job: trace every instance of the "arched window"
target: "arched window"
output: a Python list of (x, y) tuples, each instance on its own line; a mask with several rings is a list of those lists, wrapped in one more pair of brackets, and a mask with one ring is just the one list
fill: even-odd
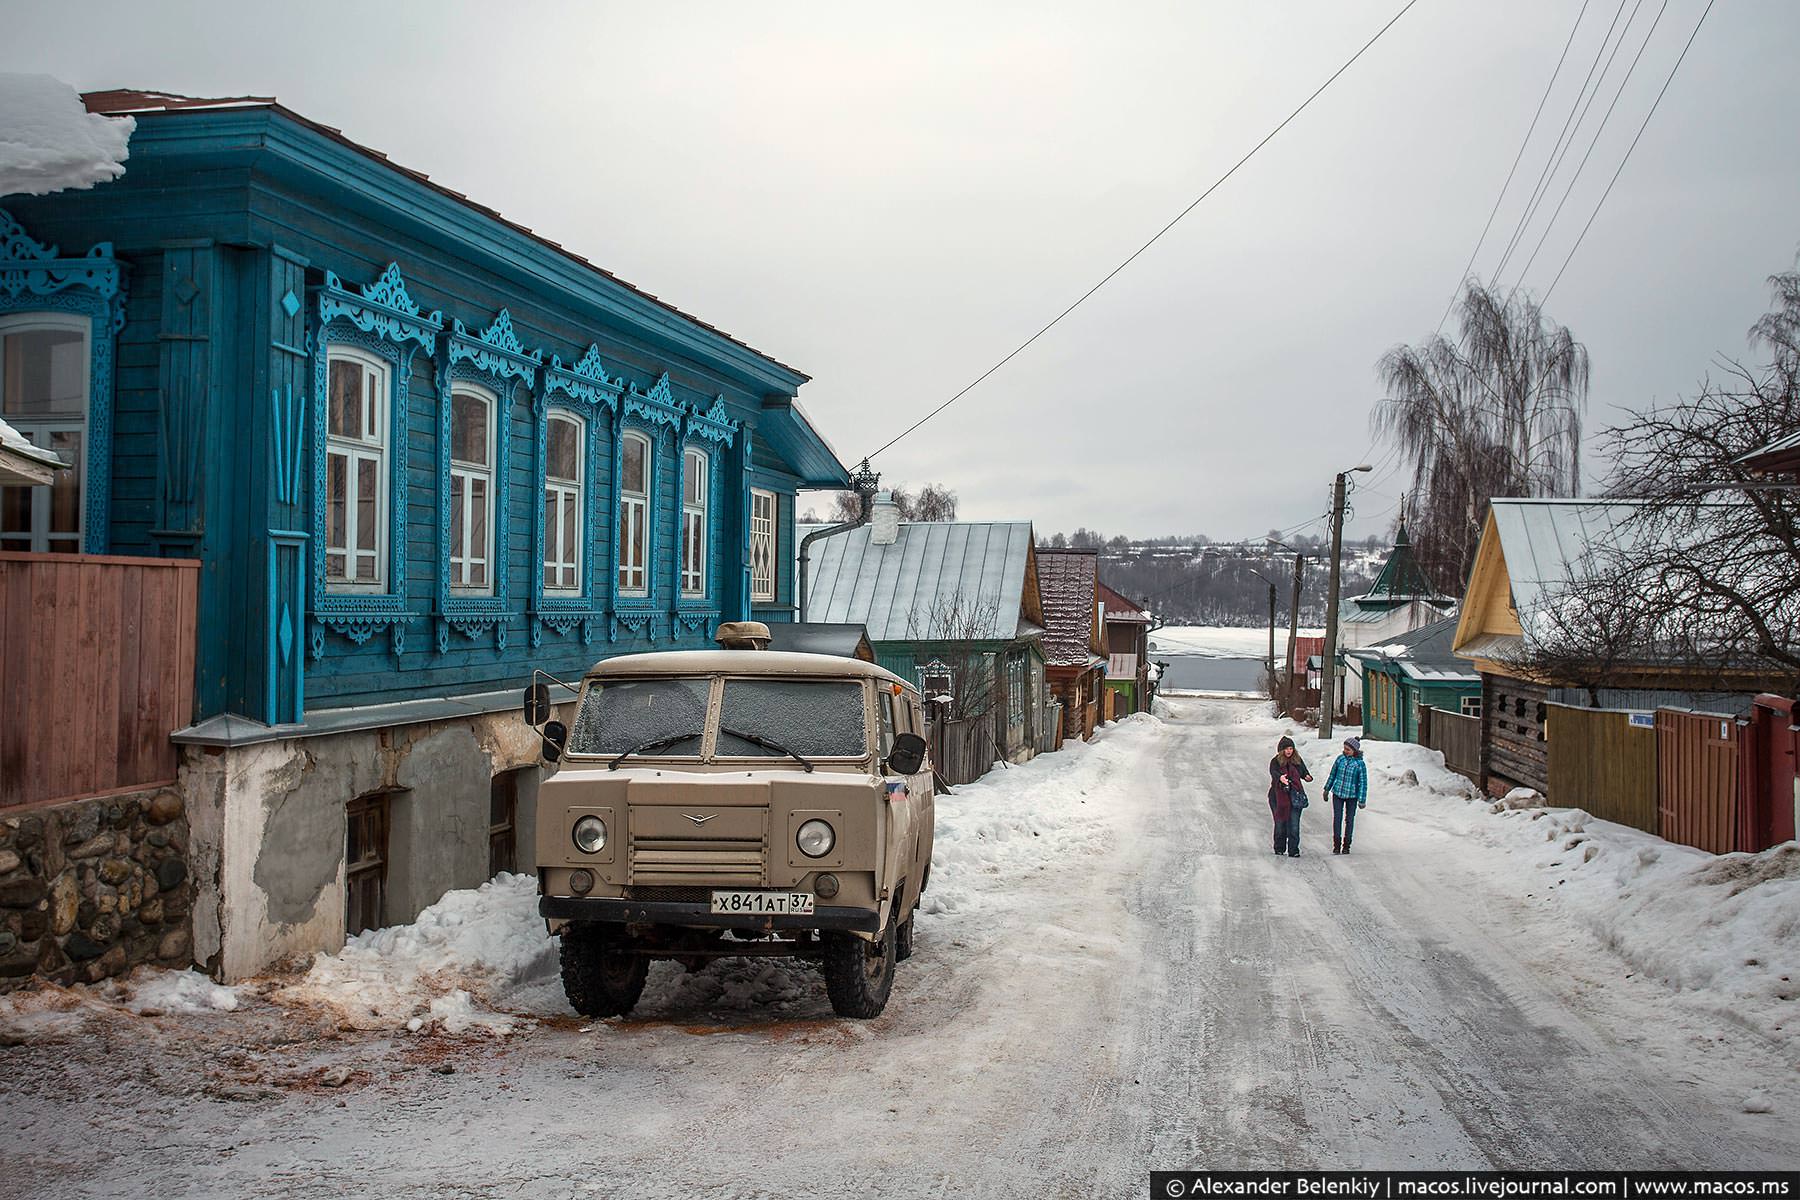
[(544, 539), (543, 587), (546, 593), (577, 594), (582, 591), (583, 495), (583, 462), (584, 426), (579, 417), (556, 411), (547, 418), (545, 449)]
[(390, 367), (377, 357), (346, 348), (332, 347), (328, 353), (329, 388), (326, 421), (325, 565), (327, 590), (343, 592), (384, 592), (387, 584), (389, 484), (388, 480)]
[(450, 509), (448, 514), (450, 587), (454, 594), (491, 595), (494, 539), (494, 399), (490, 392), (460, 384), (451, 396)]
[(702, 450), (690, 449), (685, 452), (683, 477), (681, 594), (685, 597), (703, 597), (706, 592), (707, 520), (708, 514), (709, 458)]
[(89, 339), (92, 323), (88, 318), (52, 313), (24, 313), (0, 318), (0, 416), (35, 446), (55, 453), (68, 468), (56, 471), (49, 485), (0, 487), (0, 550), (79, 553), (83, 544), (91, 357)]
[(626, 433), (621, 440), (620, 465), (620, 498), (618, 520), (618, 590), (622, 595), (640, 597), (648, 595), (648, 578), (646, 566), (648, 543), (648, 505), (652, 463), (652, 451), (649, 439), (638, 433)]

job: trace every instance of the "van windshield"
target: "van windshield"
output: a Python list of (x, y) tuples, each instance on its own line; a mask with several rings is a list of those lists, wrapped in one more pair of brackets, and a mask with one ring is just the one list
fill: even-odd
[(569, 753), (588, 755), (617, 755), (662, 738), (679, 738), (657, 753), (685, 757), (699, 756), (706, 727), (711, 679), (703, 678), (624, 679), (590, 685), (584, 697), (569, 739)]
[(725, 679), (715, 754), (721, 757), (783, 757), (783, 749), (805, 757), (862, 756), (867, 752), (863, 689), (859, 681), (782, 679), (758, 677)]

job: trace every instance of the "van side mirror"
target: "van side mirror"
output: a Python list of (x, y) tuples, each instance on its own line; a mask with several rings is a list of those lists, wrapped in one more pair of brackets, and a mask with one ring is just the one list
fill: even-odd
[(923, 737), (915, 733), (906, 732), (897, 735), (884, 765), (888, 773), (907, 775), (915, 774), (922, 768), (928, 746)]
[(551, 717), (551, 708), (547, 683), (534, 682), (524, 690), (523, 707), (523, 715), (525, 723), (533, 727), (541, 726)]
[(550, 721), (543, 725), (542, 736), (542, 754), (546, 761), (554, 763), (560, 759), (566, 746), (567, 738), (567, 728), (561, 721)]

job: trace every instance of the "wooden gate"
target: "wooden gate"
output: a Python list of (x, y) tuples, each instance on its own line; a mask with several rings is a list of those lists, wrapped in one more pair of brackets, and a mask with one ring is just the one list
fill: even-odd
[(1481, 718), (1431, 707), (1422, 711), (1420, 725), (1422, 744), (1443, 754), (1446, 767), (1479, 783), (1480, 765)]
[(1661, 709), (1655, 714), (1659, 748), (1659, 833), (1663, 838), (1716, 853), (1728, 853), (1740, 848), (1738, 838), (1738, 781), (1740, 733), (1734, 717)]
[(1653, 724), (1632, 724), (1633, 714), (1621, 711), (1585, 709), (1550, 703), (1546, 719), (1546, 743), (1550, 802), (1555, 805), (1582, 808), (1597, 818), (1617, 822), (1653, 834), (1658, 832), (1658, 736)]

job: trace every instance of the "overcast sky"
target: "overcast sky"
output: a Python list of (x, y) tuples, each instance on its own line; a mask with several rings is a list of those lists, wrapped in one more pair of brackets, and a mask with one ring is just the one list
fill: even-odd
[[(217, 4), (7, 4), (0, 69), (48, 71), (86, 90), (133, 85), (199, 95), (266, 94), (472, 196), (812, 375), (801, 399), (846, 463), (872, 451), (1029, 336), (1207, 187), (1396, 12), (1403, 0), (1060, 6), (1041, 4), (310, 4), (303, 9)], [(1379, 355), (1436, 328), (1581, 7), (1581, 0), (1423, 0), (1317, 102), (1163, 240), (1036, 345), (875, 463), (889, 482), (942, 481), (959, 491), (967, 518), (1031, 518), (1039, 529), (1243, 537), (1323, 513), (1330, 473), (1364, 457)], [(1720, 0), (1547, 309), (1591, 349), (1593, 429), (1629, 407), (1687, 392), (1717, 354), (1746, 354), (1745, 330), (1767, 305), (1766, 275), (1791, 267), (1800, 244), (1800, 6), (1788, 0)], [(1626, 0), (1629, 34), (1546, 207), (1502, 281), (1510, 286), (1653, 17), (1662, 18), (1524, 287), (1547, 288), (1704, 7), (1702, 0)], [(1491, 272), (1619, 3), (1591, 0), (1567, 64), (1475, 270)], [(1360, 494), (1353, 535), (1385, 528), (1403, 480), (1384, 471)]]

